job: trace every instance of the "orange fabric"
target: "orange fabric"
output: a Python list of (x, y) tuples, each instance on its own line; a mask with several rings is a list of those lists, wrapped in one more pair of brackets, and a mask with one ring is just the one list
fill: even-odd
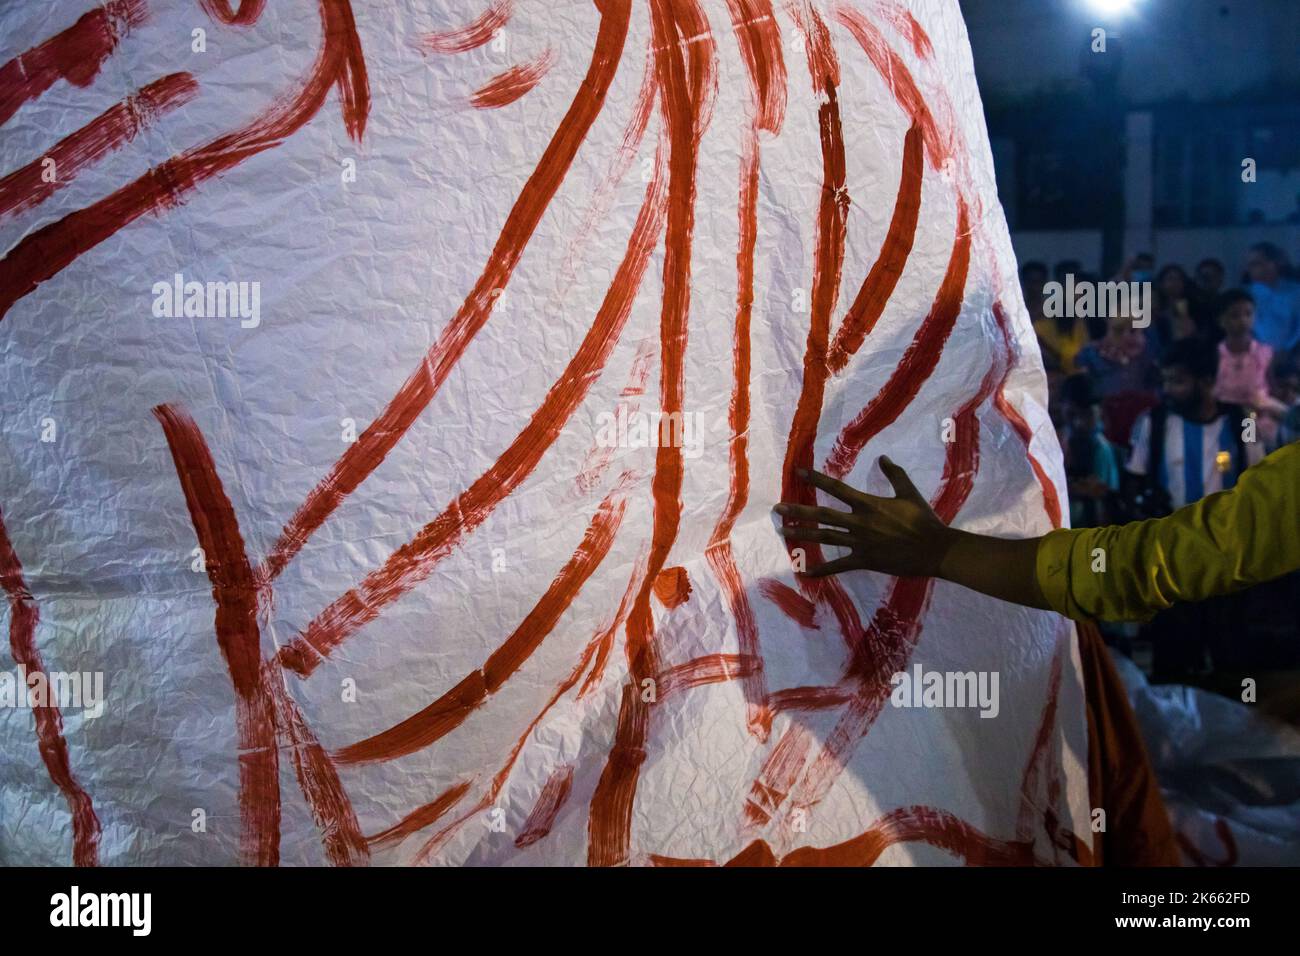
[(1084, 677), (1089, 738), (1088, 755), (1089, 790), (1092, 807), (1105, 809), (1105, 828), (1094, 848), (1094, 864), (1112, 866), (1181, 866), (1176, 839), (1146, 750), (1124, 686), (1096, 625), (1084, 621), (1077, 624), (1081, 662)]

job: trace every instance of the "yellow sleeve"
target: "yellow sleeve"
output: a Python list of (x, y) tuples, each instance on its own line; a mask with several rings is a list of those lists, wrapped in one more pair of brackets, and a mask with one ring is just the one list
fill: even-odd
[(1042, 539), (1035, 558), (1039, 587), (1053, 609), (1072, 619), (1143, 620), (1177, 602), (1192, 602), (1227, 593), (1300, 569), (1300, 443), (1291, 443), (1245, 471), (1234, 488), (1207, 497), (1164, 518), (1102, 528), (1052, 531)]

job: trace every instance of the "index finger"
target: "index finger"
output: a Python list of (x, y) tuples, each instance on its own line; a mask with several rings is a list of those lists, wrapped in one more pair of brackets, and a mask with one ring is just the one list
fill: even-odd
[(807, 469), (798, 469), (796, 474), (811, 485), (824, 491), (841, 501), (852, 506), (869, 506), (883, 500), (875, 496), (864, 493), (843, 482), (815, 470)]

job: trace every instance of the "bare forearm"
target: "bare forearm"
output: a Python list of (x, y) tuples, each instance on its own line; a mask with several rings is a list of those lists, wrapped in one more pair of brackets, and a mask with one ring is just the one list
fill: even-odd
[(1006, 601), (1034, 608), (1051, 609), (1037, 582), (1036, 561), (1040, 538), (1006, 539), (947, 529), (951, 539), (942, 558), (937, 576), (975, 591)]

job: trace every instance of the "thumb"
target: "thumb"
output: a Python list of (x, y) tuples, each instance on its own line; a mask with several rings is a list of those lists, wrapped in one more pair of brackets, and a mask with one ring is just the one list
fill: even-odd
[(886, 456), (881, 455), (879, 462), (882, 471), (894, 490), (897, 496), (901, 498), (911, 498), (917, 500), (924, 500), (904, 469)]

